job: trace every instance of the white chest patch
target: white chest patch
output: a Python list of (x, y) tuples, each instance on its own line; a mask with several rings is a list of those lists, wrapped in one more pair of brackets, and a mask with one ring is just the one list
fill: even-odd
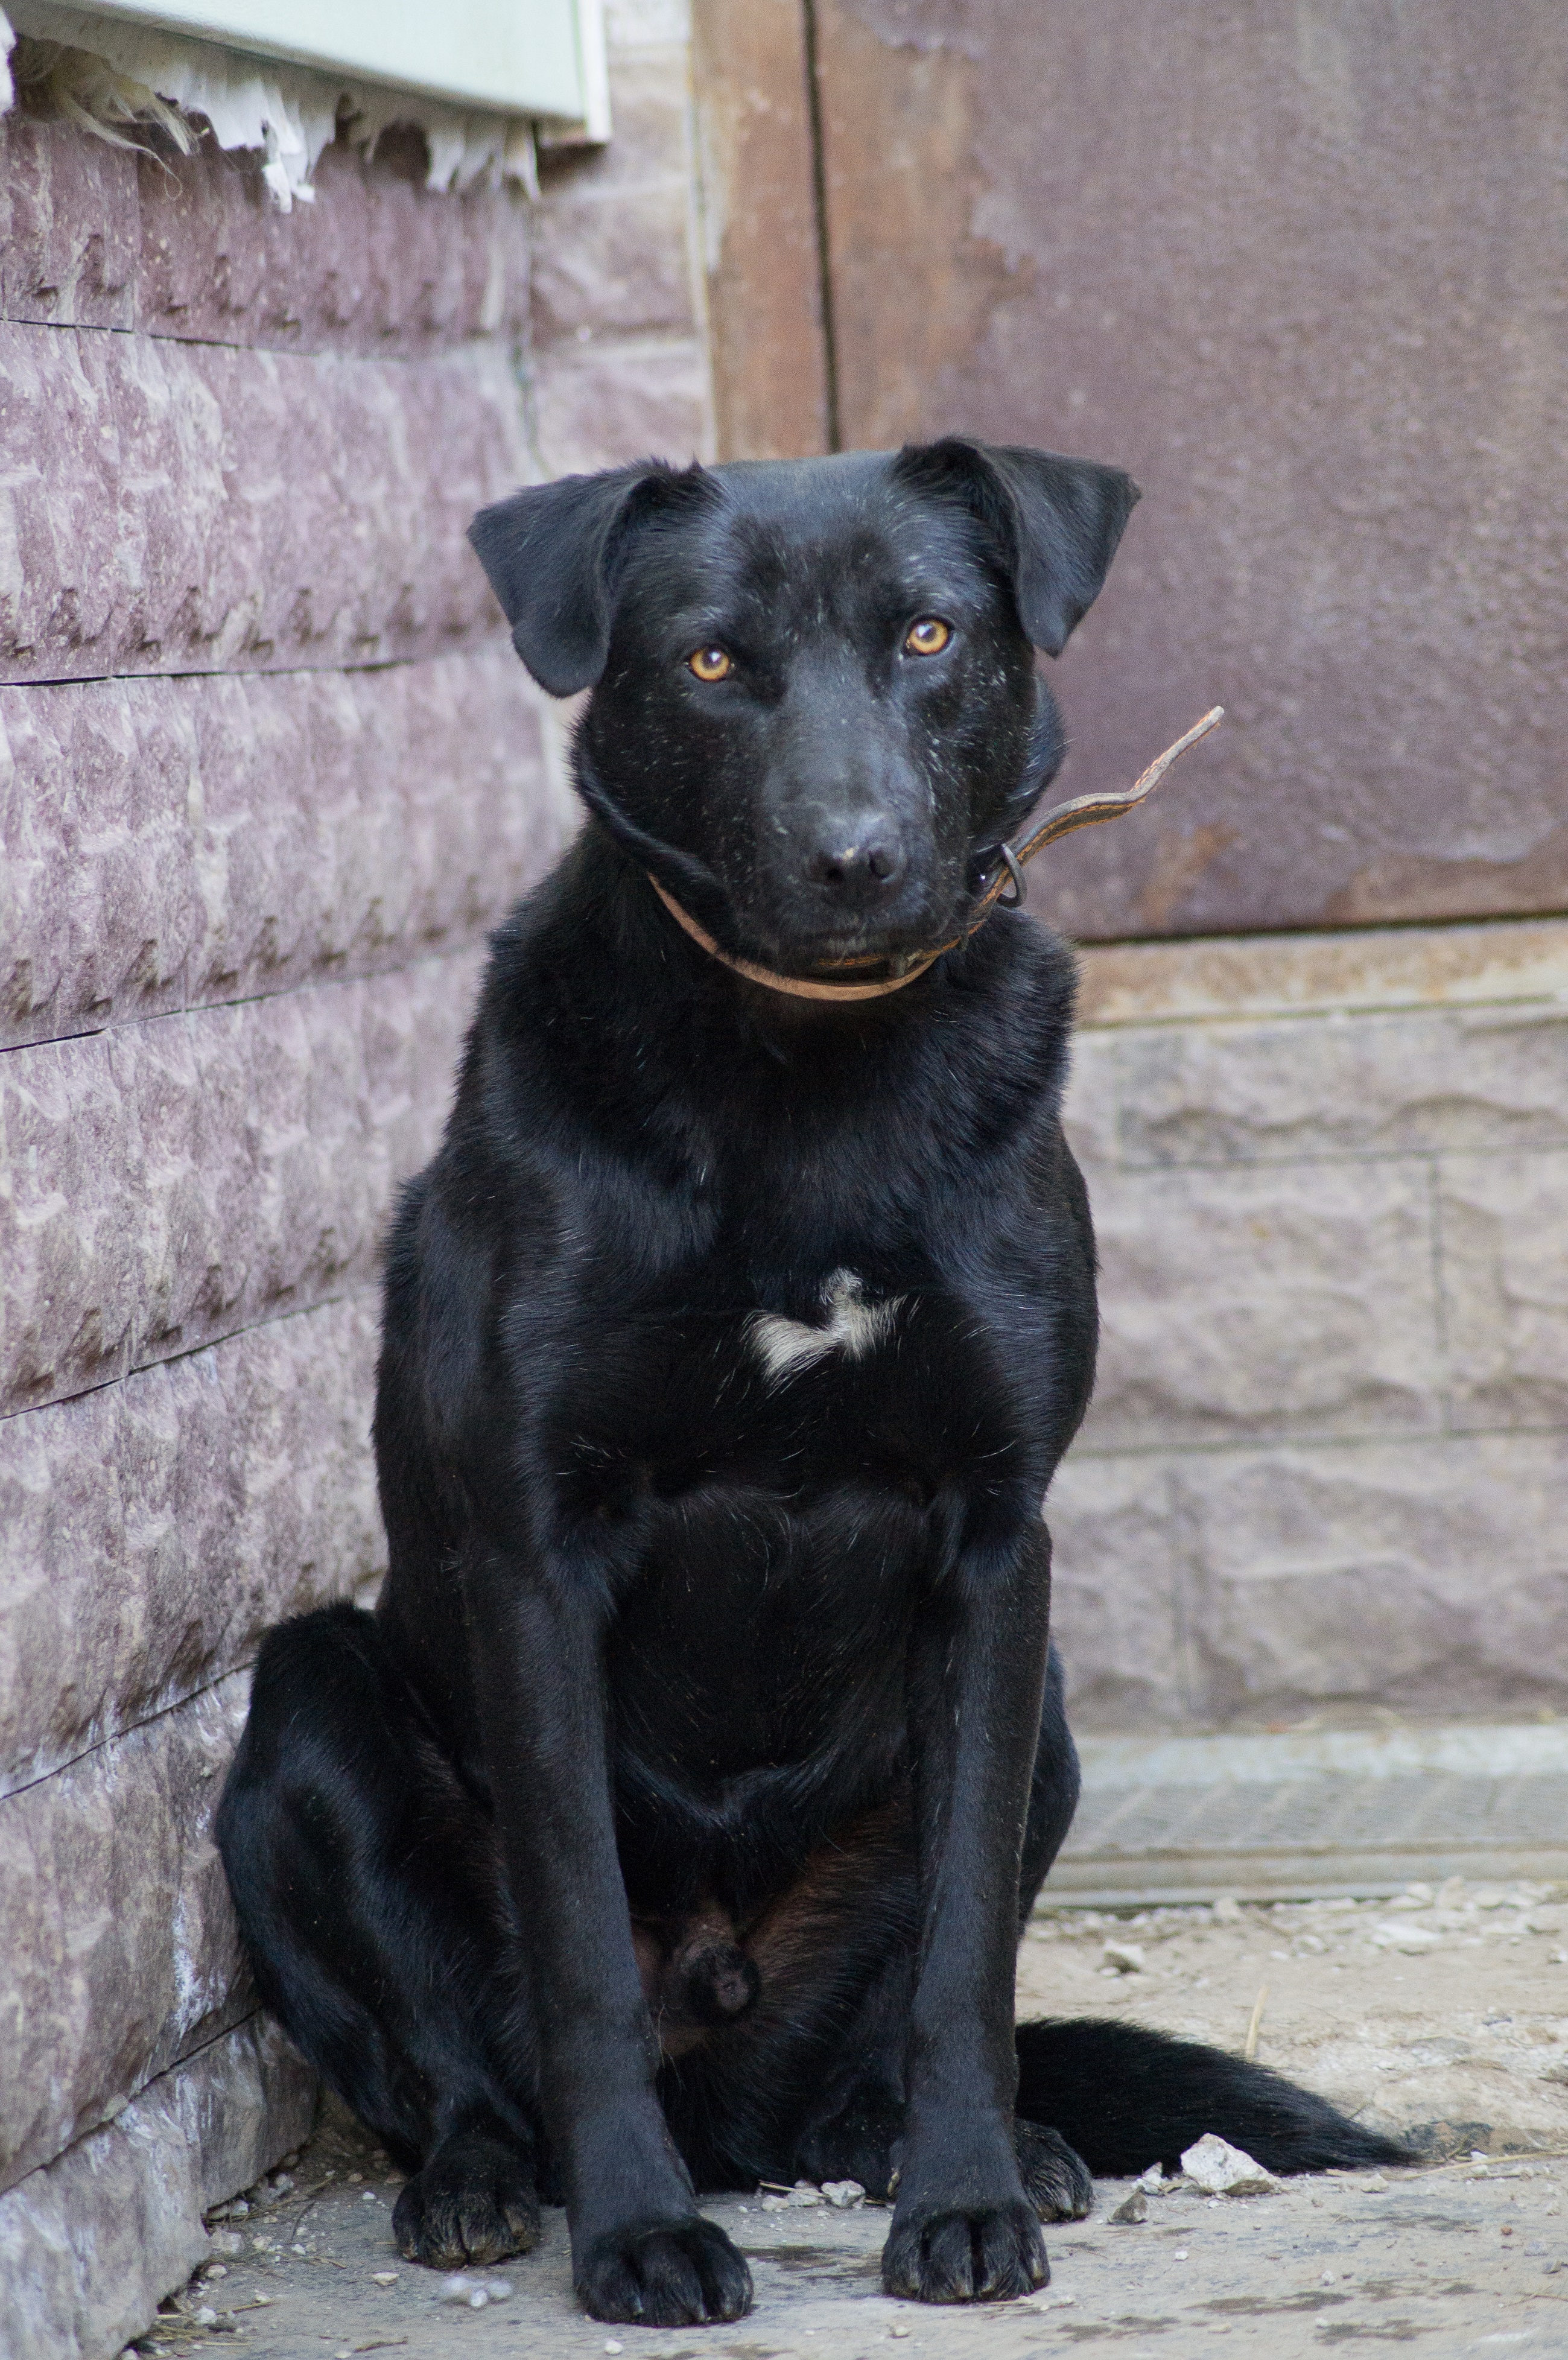
[(773, 1314), (755, 1312), (747, 1322), (747, 1337), (771, 1379), (784, 1381), (838, 1351), (850, 1360), (862, 1359), (890, 1336), (905, 1298), (895, 1297), (873, 1304), (866, 1301), (863, 1281), (853, 1271), (840, 1269), (831, 1273), (823, 1290), (823, 1318), (821, 1324), (810, 1325)]

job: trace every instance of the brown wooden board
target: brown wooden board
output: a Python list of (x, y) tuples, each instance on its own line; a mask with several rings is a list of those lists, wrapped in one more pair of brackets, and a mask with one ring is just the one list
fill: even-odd
[(825, 450), (830, 432), (807, 65), (806, 20), (799, 0), (696, 0), (693, 21), (707, 234), (716, 407), (721, 456), (759, 458), (794, 457)]
[[(1146, 488), (1106, 593), (1054, 672), (1075, 741), (1062, 794), (1122, 783), (1213, 701), (1231, 716), (1135, 821), (1083, 834), (1037, 865), (1033, 901), (1086, 938), (1380, 923), (1568, 909), (1568, 724), (1563, 592), (1568, 508), (1568, 17), (1558, 0), (814, 0), (838, 412), (844, 443), (879, 445), (958, 428), (1125, 464)], [(751, 259), (720, 291), (721, 344), (762, 372), (775, 365), (740, 326), (765, 294)]]

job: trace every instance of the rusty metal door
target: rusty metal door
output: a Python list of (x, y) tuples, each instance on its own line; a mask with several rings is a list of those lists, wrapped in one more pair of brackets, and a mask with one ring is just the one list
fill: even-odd
[(1058, 921), (1083, 938), (1404, 922), (1568, 910), (1568, 705), (1563, 595), (1568, 507), (1568, 12), (1555, 0), (699, 0), (699, 116), (705, 141), (720, 420), (731, 453), (879, 445), (959, 429), (1127, 464), (1146, 489), (1106, 592), (1056, 670), (1075, 746), (1061, 792), (1124, 781), (1211, 702), (1231, 716), (1135, 826), (1092, 831), (1061, 848), (1043, 891)]

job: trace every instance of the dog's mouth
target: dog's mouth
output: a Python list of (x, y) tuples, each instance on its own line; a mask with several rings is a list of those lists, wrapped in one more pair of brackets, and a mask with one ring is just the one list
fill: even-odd
[(959, 926), (957, 913), (946, 923), (934, 916), (918, 925), (841, 925), (829, 928), (771, 933), (751, 925), (746, 928), (748, 956), (784, 975), (818, 981), (849, 981), (902, 975), (909, 966), (923, 959)]
[(821, 977), (840, 968), (848, 970), (891, 965), (917, 956), (941, 935), (941, 923), (938, 921), (919, 926), (842, 926), (803, 934), (792, 931), (768, 941), (759, 936), (759, 947), (769, 962), (788, 972)]
[(899, 967), (920, 957), (964, 928), (979, 865), (966, 851), (929, 861), (925, 879), (883, 909), (833, 909), (783, 894), (776, 899), (757, 890), (730, 896), (729, 912), (738, 945), (749, 956), (789, 975), (819, 978)]

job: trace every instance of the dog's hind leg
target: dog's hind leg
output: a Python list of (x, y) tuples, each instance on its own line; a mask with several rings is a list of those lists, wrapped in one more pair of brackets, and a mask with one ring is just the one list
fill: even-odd
[[(879, 2202), (889, 2193), (902, 2138), (919, 1921), (913, 1819), (906, 1790), (852, 1822), (840, 1825), (744, 1939), (760, 1983), (760, 2002), (745, 2019), (698, 2052), (666, 2066), (663, 2091), (667, 2114), (699, 2187), (751, 2186), (759, 2179), (856, 2180)], [(1041, 1880), (1067, 1831), (1078, 1794), (1078, 1765), (1062, 1709), (1062, 1667), (1050, 1650), (1020, 1871), (1019, 1919), (1026, 1919)], [(1091, 2207), (1092, 2184), (1086, 2166), (1054, 2131), (1019, 2117), (1014, 2135), (1024, 2187), (1041, 2219), (1081, 2218)]]
[(369, 1615), (339, 1606), (285, 1623), (268, 1635), (257, 1667), (249, 1719), (219, 1808), (218, 1838), (247, 1952), (263, 1998), (300, 2049), (412, 2176), (398, 2200), (393, 2232), (406, 2258), (448, 2267), (527, 2250), (539, 2234), (534, 2048), (490, 1821), (443, 1754)]
[[(833, 2068), (825, 2077), (798, 2142), (790, 2178), (803, 2177), (818, 2183), (852, 2179), (875, 2201), (885, 2201), (894, 2180), (904, 2114), (908, 2019), (914, 1987), (914, 1939), (907, 1939), (887, 1958), (839, 2045)], [(896, 1896), (911, 1919), (915, 1914), (915, 1883), (912, 1868), (904, 1893)]]
[[(822, 2183), (850, 2180), (859, 2182), (874, 2201), (885, 2200), (894, 2186), (905, 2111), (905, 2058), (915, 1974), (914, 1940), (903, 1938), (891, 1951), (822, 2070), (812, 2103), (787, 2161), (770, 2168), (782, 2178)], [(1025, 2190), (1041, 2221), (1084, 2218), (1091, 2209), (1093, 2190), (1090, 2169), (1057, 2131), (1018, 2114), (1014, 2123), (1014, 2146)], [(914, 1874), (903, 1894), (889, 1893), (890, 1913), (915, 1915)]]
[[(839, 2045), (836, 2068), (822, 2080), (795, 2157), (795, 2170), (816, 2180), (855, 2179), (875, 2198), (884, 2197), (895, 2162), (905, 2100), (905, 2066), (914, 1986), (917, 1914), (912, 1830), (902, 1855), (883, 1860), (874, 1904), (885, 1956)], [(1040, 1886), (1069, 1828), (1080, 1791), (1079, 1760), (1065, 1719), (1062, 1664), (1054, 1644), (1049, 1648), (1038, 1738), (1020, 1867), (1019, 1925), (1026, 1923)], [(1092, 2206), (1092, 2181), (1088, 2168), (1058, 2133), (1018, 2116), (1014, 2136), (1025, 2190), (1042, 2221), (1083, 2218)]]

